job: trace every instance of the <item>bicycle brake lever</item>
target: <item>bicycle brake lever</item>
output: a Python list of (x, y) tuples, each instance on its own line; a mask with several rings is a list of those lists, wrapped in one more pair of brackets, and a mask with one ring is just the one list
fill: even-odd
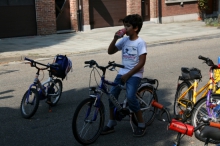
[(162, 118), (162, 117), (165, 112), (162, 108), (157, 115), (157, 119), (160, 121), (161, 121), (165, 122), (166, 120)]
[(113, 67), (109, 69), (111, 71), (115, 71), (115, 67)]
[[(157, 119), (161, 121), (170, 123), (171, 120), (170, 115), (167, 109), (165, 108), (161, 108), (163, 109), (160, 109), (159, 113), (157, 115)], [(164, 113), (166, 115), (167, 119), (165, 118), (163, 118)]]

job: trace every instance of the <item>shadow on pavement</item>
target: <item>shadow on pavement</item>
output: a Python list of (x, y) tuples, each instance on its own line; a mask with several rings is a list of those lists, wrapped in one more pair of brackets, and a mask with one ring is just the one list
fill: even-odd
[(0, 100), (3, 99), (10, 98), (14, 96), (4, 96), (5, 93), (13, 92), (15, 90), (8, 90), (6, 91), (0, 92)]
[[(75, 139), (72, 133), (72, 120), (75, 109), (77, 106), (83, 99), (88, 98), (88, 88), (83, 88), (81, 89), (74, 89), (63, 92), (63, 93), (61, 98), (56, 107), (52, 107), (52, 112), (48, 112), (48, 106), (45, 101), (41, 101), (38, 109), (36, 113), (32, 118), (28, 119), (22, 119), (19, 108), (20, 102), (15, 106), (13, 107), (0, 107), (1, 122), (0, 131), (0, 136), (1, 138), (0, 145), (25, 145), (23, 146), (34, 145), (79, 145)], [(96, 146), (103, 145), (118, 145), (120, 142), (120, 145), (127, 145), (129, 142), (129, 145), (152, 145), (158, 146), (171, 145), (177, 134), (176, 132), (167, 130), (167, 123), (162, 122), (155, 119), (152, 125), (148, 126), (147, 132), (145, 136), (140, 138), (134, 138), (132, 135), (132, 130), (128, 121), (124, 121), (118, 122), (118, 126), (116, 126), (116, 132), (112, 134), (105, 136), (100, 136), (98, 140), (92, 145)], [(169, 109), (171, 109), (172, 103), (166, 101), (167, 93), (168, 89), (160, 89), (158, 92), (158, 96), (160, 103), (167, 107)], [(105, 123), (108, 119), (108, 100), (104, 95), (103, 100), (106, 110), (106, 116)], [(187, 141), (182, 140), (181, 142), (183, 146)], [(10, 92), (13, 90), (5, 91), (6, 92)], [(5, 92), (1, 92), (2, 95)]]

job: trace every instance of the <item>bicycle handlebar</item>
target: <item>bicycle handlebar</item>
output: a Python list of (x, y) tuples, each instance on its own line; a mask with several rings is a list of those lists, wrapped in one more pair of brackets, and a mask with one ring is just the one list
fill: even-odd
[(218, 66), (214, 64), (212, 60), (207, 57), (205, 57), (200, 55), (199, 54), (198, 59), (204, 60), (207, 65), (210, 66), (214, 67), (215, 68), (220, 68)]
[(209, 123), (209, 124), (211, 127), (220, 128), (220, 123), (210, 122)]
[(49, 67), (49, 65), (43, 64), (35, 61), (26, 57), (23, 59), (31, 62), (31, 63), (35, 63), (46, 67)]
[(125, 68), (124, 67), (124, 65), (117, 64), (113, 61), (111, 62), (109, 61), (108, 65), (105, 67), (99, 66), (97, 62), (95, 60), (91, 60), (89, 61), (85, 61), (85, 64), (89, 64), (90, 66), (88, 67), (91, 67), (95, 65), (99, 68), (101, 69), (104, 68), (106, 69), (112, 66), (115, 67)]
[[(203, 117), (202, 119), (203, 123), (198, 125), (196, 128), (195, 126), (193, 131), (197, 131), (199, 129), (204, 126), (208, 126), (212, 127), (217, 128), (220, 128), (220, 123), (218, 123), (210, 121), (210, 118), (205, 118)], [(220, 130), (220, 129), (219, 129), (219, 130)]]
[[(159, 111), (157, 119), (158, 119), (158, 120), (170, 123), (171, 121), (171, 117), (169, 111), (161, 104), (154, 100), (153, 100), (151, 104), (152, 106), (157, 108), (160, 109), (160, 113)], [(167, 118), (167, 120), (163, 118), (163, 115), (166, 114)]]
[[(23, 59), (31, 62), (31, 67), (35, 67), (40, 70), (45, 70), (49, 68), (50, 67), (55, 68), (53, 69), (57, 69), (57, 66), (56, 65), (48, 64), (47, 65), (45, 64), (40, 63), (33, 60), (29, 58), (26, 57)], [(45, 68), (40, 68), (35, 65), (37, 64), (47, 67)]]
[(209, 58), (204, 57), (200, 55), (200, 56), (197, 57), (200, 59), (205, 61)]

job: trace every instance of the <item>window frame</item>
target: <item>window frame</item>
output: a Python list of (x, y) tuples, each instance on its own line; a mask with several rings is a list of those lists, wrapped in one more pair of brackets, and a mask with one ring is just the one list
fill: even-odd
[(199, 1), (197, 0), (165, 0), (166, 5), (167, 4), (172, 3), (179, 3), (188, 2)]

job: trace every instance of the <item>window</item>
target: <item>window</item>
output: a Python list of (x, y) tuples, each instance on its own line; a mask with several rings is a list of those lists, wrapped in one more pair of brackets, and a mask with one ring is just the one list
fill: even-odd
[(197, 1), (199, 0), (165, 0), (165, 3), (179, 3), (186, 2)]

